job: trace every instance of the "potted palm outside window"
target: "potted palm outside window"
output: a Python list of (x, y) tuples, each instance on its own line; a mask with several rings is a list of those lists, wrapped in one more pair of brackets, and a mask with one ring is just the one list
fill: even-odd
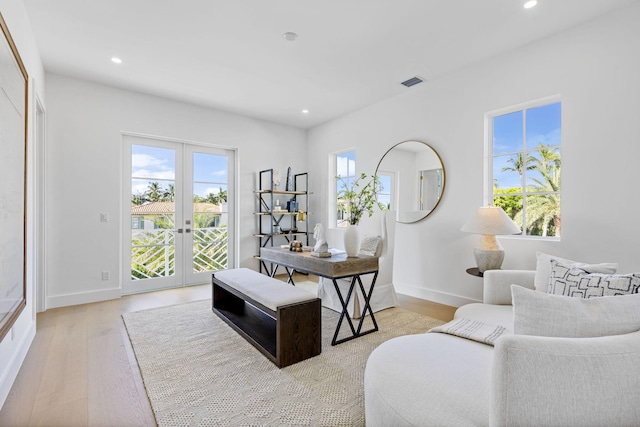
[(346, 215), (347, 227), (344, 240), (345, 250), (348, 257), (357, 257), (360, 247), (360, 234), (358, 225), (365, 212), (372, 216), (374, 207), (377, 206), (381, 209), (385, 209), (384, 205), (378, 202), (377, 197), (377, 191), (380, 190), (381, 185), (378, 177), (374, 175), (367, 182), (367, 175), (361, 172), (361, 175), (350, 183), (340, 176), (336, 177), (340, 185), (337, 197), (339, 209)]

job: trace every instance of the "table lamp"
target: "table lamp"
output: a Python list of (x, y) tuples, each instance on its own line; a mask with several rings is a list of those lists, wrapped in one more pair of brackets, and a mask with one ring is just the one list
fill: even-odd
[(495, 236), (500, 235), (517, 234), (521, 233), (520, 228), (510, 219), (502, 208), (494, 206), (485, 206), (478, 209), (475, 214), (461, 229), (461, 231), (483, 235), (474, 248), (474, 255), (478, 269), (481, 273), (487, 270), (500, 269), (502, 263), (504, 258), (504, 251), (502, 246), (497, 240)]

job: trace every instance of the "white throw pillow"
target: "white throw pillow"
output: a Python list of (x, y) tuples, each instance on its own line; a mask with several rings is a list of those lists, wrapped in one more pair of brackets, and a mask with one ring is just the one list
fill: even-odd
[(369, 236), (363, 235), (361, 239), (360, 252), (358, 253), (371, 256), (379, 255), (378, 250), (379, 244), (381, 240), (381, 236)]
[(535, 291), (546, 293), (548, 292), (551, 273), (551, 260), (556, 260), (566, 265), (569, 265), (580, 268), (589, 273), (593, 273), (612, 274), (616, 272), (618, 267), (618, 263), (611, 263), (589, 264), (566, 259), (540, 252), (536, 252), (537, 260), (536, 272), (534, 282)]
[(637, 293), (640, 287), (640, 273), (611, 275), (595, 273), (588, 273), (583, 269), (551, 260), (552, 267), (548, 293), (556, 295), (561, 295), (584, 298), (589, 298), (607, 296), (625, 295)]
[(640, 330), (640, 294), (625, 295), (586, 299), (540, 293), (517, 285), (511, 285), (514, 315), (514, 334), (554, 337), (581, 338), (625, 334)]

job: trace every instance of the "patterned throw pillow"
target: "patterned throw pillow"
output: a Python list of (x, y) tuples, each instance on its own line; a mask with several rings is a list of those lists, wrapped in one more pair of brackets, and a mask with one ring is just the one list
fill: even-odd
[(375, 256), (378, 248), (378, 246), (381, 240), (381, 236), (369, 236), (363, 235), (361, 239), (361, 244), (359, 253), (364, 255)]
[(604, 263), (590, 264), (582, 262), (570, 260), (541, 252), (537, 252), (536, 255), (537, 261), (535, 279), (535, 290), (540, 292), (547, 293), (551, 274), (551, 261), (555, 260), (566, 265), (570, 265), (573, 267), (577, 267), (589, 273), (613, 274), (617, 272), (618, 264), (616, 263)]
[(589, 298), (607, 296), (625, 295), (638, 293), (640, 288), (640, 273), (628, 274), (610, 274), (588, 273), (583, 269), (551, 260), (551, 274), (548, 293), (552, 294), (584, 298)]

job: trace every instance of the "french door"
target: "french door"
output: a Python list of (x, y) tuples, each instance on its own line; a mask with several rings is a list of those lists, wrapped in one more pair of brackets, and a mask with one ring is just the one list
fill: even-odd
[(124, 165), (123, 256), (122, 281), (124, 294), (210, 282), (212, 272), (233, 266), (234, 216), (232, 211), (234, 204), (234, 177), (235, 153), (231, 150), (140, 136), (124, 135)]

